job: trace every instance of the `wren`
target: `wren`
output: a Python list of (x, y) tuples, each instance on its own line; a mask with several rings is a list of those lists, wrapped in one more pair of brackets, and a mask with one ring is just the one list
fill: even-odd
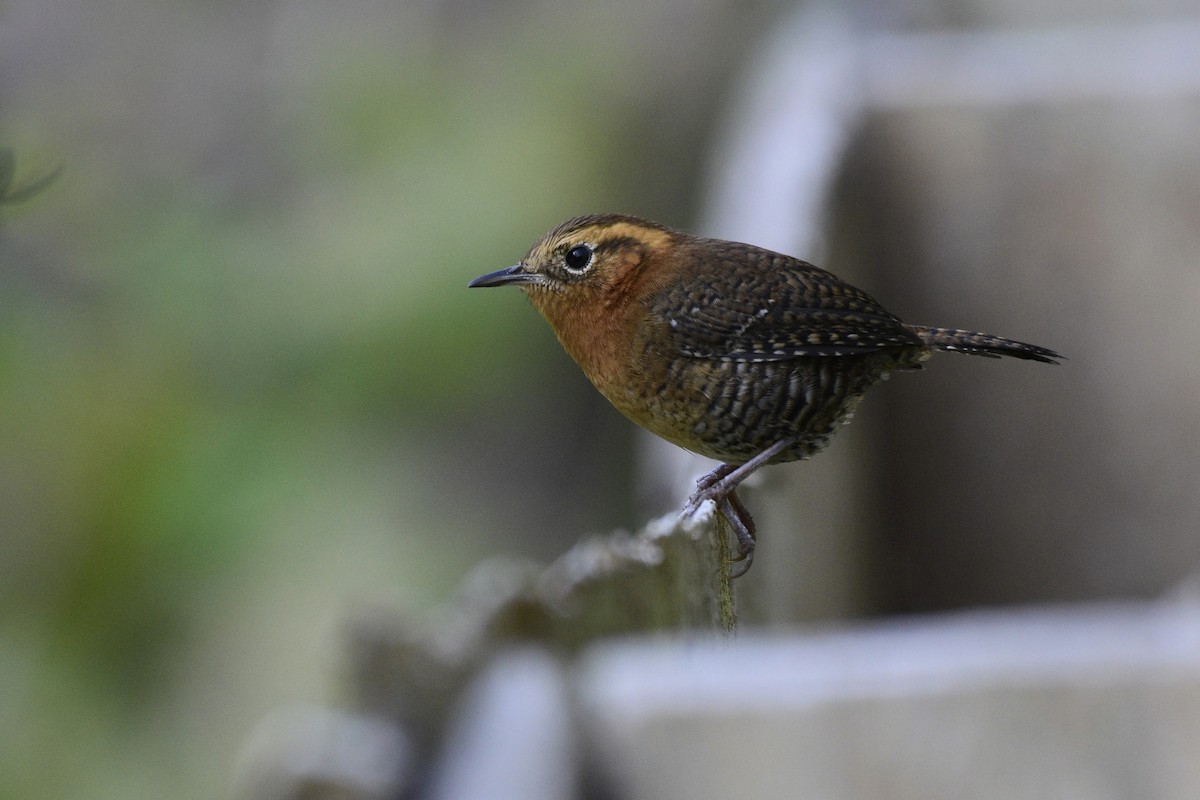
[(807, 458), (821, 450), (854, 410), (866, 390), (893, 370), (918, 370), (935, 350), (1054, 363), (1062, 356), (1046, 348), (972, 331), (905, 324), (863, 291), (802, 260), (751, 245), (695, 236), (635, 217), (603, 213), (570, 219), (544, 235), (517, 265), (475, 278), (469, 287), (519, 285), (596, 388), (625, 416), (671, 443), (723, 463), (702, 478), (682, 510), (688, 516), (710, 499), (732, 527), (738, 539), (733, 578), (745, 573), (753, 561), (755, 523), (736, 493), (739, 483), (761, 466)]

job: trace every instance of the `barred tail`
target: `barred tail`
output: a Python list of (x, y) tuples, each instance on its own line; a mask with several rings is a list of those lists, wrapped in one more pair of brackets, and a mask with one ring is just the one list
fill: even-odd
[(1051, 350), (1033, 345), (986, 334), (957, 329), (920, 326), (907, 326), (926, 344), (937, 349), (991, 357), (1007, 356), (1047, 363), (1056, 364), (1063, 356)]

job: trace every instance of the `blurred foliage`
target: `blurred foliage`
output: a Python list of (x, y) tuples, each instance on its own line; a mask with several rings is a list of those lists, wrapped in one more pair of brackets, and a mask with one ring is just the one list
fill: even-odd
[(608, 209), (681, 216), (690, 208), (680, 164), (695, 164), (713, 91), (701, 82), (728, 65), (706, 59), (697, 43), (728, 32), (715, 12), (687, 26), (667, 9), (500, 3), (486, 9), (452, 4), (151, 4), (134, 0), (55, 15), (30, 0), (3, 6), (0, 48), (9, 53), (0, 165), (0, 532), (0, 798), (208, 797), (222, 789), (242, 738), (264, 712), (281, 704), (325, 698), (336, 675), (338, 626), (360, 604), (397, 599), (418, 609), (442, 598), (474, 560), (501, 549), (550, 557), (590, 524), (614, 524), (628, 508), (613, 506), (628, 429), (590, 390), (518, 293), (467, 293), (469, 278), (515, 261), (542, 231), (571, 214)]
[(16, 167), (16, 158), (11, 148), (0, 147), (0, 205), (11, 205), (25, 202), (40, 193), (56, 180), (62, 171), (62, 164), (35, 177), (28, 178), (22, 183), (15, 183)]

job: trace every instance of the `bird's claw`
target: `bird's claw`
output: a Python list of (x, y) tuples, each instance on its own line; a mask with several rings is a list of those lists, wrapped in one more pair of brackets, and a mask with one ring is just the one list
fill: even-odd
[(682, 513), (684, 517), (694, 514), (704, 502), (711, 501), (715, 504), (716, 509), (725, 519), (733, 530), (736, 537), (736, 555), (730, 558), (729, 562), (735, 566), (730, 568), (729, 575), (731, 579), (744, 575), (752, 565), (756, 542), (755, 538), (756, 526), (752, 517), (738, 496), (734, 488), (721, 488), (720, 483), (724, 475), (713, 472), (700, 479), (697, 489), (685, 504)]
[(753, 550), (751, 550), (729, 559), (729, 578), (732, 580), (740, 577), (746, 573), (752, 565), (753, 561)]
[(779, 441), (742, 465), (721, 464), (698, 480), (696, 488), (683, 507), (682, 516), (687, 517), (693, 515), (704, 502), (711, 500), (733, 529), (737, 539), (737, 556), (731, 558), (730, 562), (738, 565), (729, 572), (731, 580), (745, 574), (752, 564), (756, 543), (756, 526), (751, 515), (736, 493), (736, 489), (743, 479), (761, 465), (768, 462), (794, 442), (794, 438)]

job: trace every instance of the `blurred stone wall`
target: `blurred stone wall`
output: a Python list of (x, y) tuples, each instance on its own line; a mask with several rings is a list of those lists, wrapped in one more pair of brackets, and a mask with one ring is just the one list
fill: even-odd
[(1191, 574), (1200, 562), (1200, 415), (1200, 361), (1187, 345), (1200, 333), (1194, 310), (1200, 296), (1200, 99), (1184, 96), (1021, 106), (996, 110), (933, 109), (890, 115), (874, 124), (851, 160), (844, 202), (857, 197), (860, 229), (843, 232), (859, 239), (866, 272), (893, 308), (909, 319), (994, 331), (1057, 348), (1070, 359), (1055, 369), (940, 357), (918, 378), (898, 377), (881, 393), (879, 414), (873, 419), (875, 512), (881, 547), (879, 576), (886, 609), (911, 610), (1003, 602), (1157, 594)]

